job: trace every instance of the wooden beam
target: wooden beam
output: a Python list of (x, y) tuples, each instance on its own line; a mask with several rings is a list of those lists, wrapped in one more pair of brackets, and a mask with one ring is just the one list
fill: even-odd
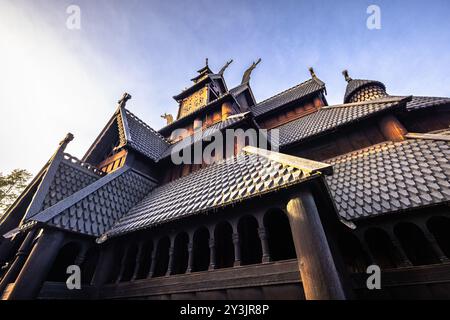
[(407, 138), (412, 139), (426, 139), (433, 140), (450, 141), (450, 135), (439, 134), (421, 133), (408, 133), (404, 136)]
[(279, 162), (285, 165), (291, 166), (311, 174), (313, 173), (320, 172), (326, 175), (332, 174), (332, 166), (329, 164), (311, 160), (289, 155), (267, 150), (258, 148), (251, 146), (247, 146), (243, 148), (244, 153), (245, 152), (258, 155), (269, 159), (273, 161)]

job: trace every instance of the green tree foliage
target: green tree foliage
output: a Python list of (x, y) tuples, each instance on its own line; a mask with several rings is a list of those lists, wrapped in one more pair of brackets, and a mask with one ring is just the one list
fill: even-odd
[(3, 175), (0, 171), (0, 217), (5, 211), (16, 199), (19, 196), (26, 186), (28, 181), (31, 177), (31, 174), (27, 170), (23, 169), (15, 169), (7, 175)]

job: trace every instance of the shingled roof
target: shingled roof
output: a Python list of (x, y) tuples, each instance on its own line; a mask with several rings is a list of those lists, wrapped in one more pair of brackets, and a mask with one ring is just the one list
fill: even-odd
[(66, 153), (64, 153), (61, 159), (56, 159), (55, 168), (50, 167), (48, 174), (46, 178), (40, 187), (37, 194), (34, 198), (25, 216), (25, 221), (31, 218), (36, 214), (50, 207), (101, 178), (104, 173)]
[(356, 79), (353, 79), (349, 80), (347, 85), (346, 90), (344, 97), (344, 103), (347, 103), (355, 92), (363, 88), (368, 86), (375, 85), (380, 87), (384, 90), (386, 90), (385, 86), (382, 82), (373, 80)]
[(411, 101), (407, 103), (407, 107), (408, 111), (412, 111), (426, 108), (439, 106), (444, 105), (449, 105), (450, 107), (450, 98), (440, 97), (417, 96), (413, 96)]
[(107, 124), (86, 153), (82, 160), (91, 163), (97, 163), (104, 160), (104, 154), (109, 151), (110, 145), (119, 141), (118, 147), (122, 147), (126, 146), (138, 152), (152, 160), (156, 161), (169, 146), (169, 142), (160, 134), (123, 106), (119, 106)]
[(135, 150), (155, 161), (160, 158), (163, 153), (169, 146), (169, 142), (160, 134), (149, 126), (128, 110), (124, 109), (122, 113), (126, 141), (126, 145)]
[(121, 217), (148, 194), (156, 184), (148, 178), (140, 174), (136, 171), (126, 166), (106, 175), (58, 202), (48, 207), (31, 218), (32, 221), (39, 222), (73, 232), (94, 236), (98, 236), (108, 229)]
[[(354, 220), (386, 214), (450, 201), (450, 142), (430, 139), (409, 139), (402, 142), (386, 142), (325, 161), (334, 166), (334, 175), (326, 177), (338, 211), (341, 216), (349, 220)], [(450, 134), (450, 130), (445, 133)]]
[(145, 199), (133, 208), (108, 231), (102, 237), (103, 241), (110, 237), (150, 227), (221, 207), (249, 198), (302, 182), (306, 179), (316, 176), (319, 172), (330, 173), (331, 167), (322, 163), (263, 150), (248, 146), (244, 148), (245, 153), (241, 153), (239, 156), (221, 161), (191, 174), (154, 189)]
[(324, 107), (313, 113), (276, 128), (279, 130), (280, 147), (282, 148), (294, 143), (302, 141), (349, 124), (381, 112), (404, 105), (411, 97), (390, 97), (371, 101)]
[(259, 117), (283, 106), (301, 99), (312, 94), (325, 90), (325, 85), (322, 81), (315, 77), (286, 90), (259, 103), (252, 107), (251, 109), (255, 117)]

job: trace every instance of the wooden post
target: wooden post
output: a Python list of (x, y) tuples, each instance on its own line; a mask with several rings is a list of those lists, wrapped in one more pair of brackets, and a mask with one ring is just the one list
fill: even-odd
[(215, 268), (216, 255), (215, 252), (215, 241), (214, 237), (212, 237), (209, 239), (210, 257), (210, 261), (209, 270), (214, 270)]
[(232, 107), (230, 102), (224, 102), (222, 105), (222, 121), (226, 120), (232, 113)]
[(449, 261), (448, 257), (447, 257), (441, 249), (436, 240), (435, 236), (430, 232), (429, 232), (427, 228), (423, 228), (423, 231), (425, 236), (427, 240), (430, 244), (431, 248), (434, 252), (436, 256), (440, 261), (440, 262), (445, 263)]
[(234, 253), (235, 259), (233, 267), (234, 266), (240, 266), (241, 264), (241, 253), (240, 248), (239, 233), (235, 232), (234, 234), (233, 232), (232, 238), (234, 246)]
[(64, 233), (56, 230), (45, 230), (33, 248), (14, 285), (7, 299), (10, 300), (24, 300), (35, 299), (38, 295), (45, 280), (47, 275), (51, 268), (64, 240)]
[(150, 270), (148, 274), (147, 278), (152, 278), (156, 267), (156, 257), (158, 249), (158, 242), (155, 241), (154, 244), (156, 244), (152, 249), (151, 257), (151, 261)]
[(168, 266), (166, 274), (166, 276), (170, 276), (172, 273), (174, 261), (174, 245), (175, 239), (173, 238), (170, 239), (171, 243), (169, 249), (169, 257)]
[(135, 262), (135, 266), (131, 280), (132, 281), (136, 280), (143, 258), (142, 256), (143, 252), (144, 243), (141, 241), (138, 245), (138, 250), (136, 256)]
[(85, 245), (83, 245), (80, 251), (76, 257), (74, 263), (74, 264), (79, 266), (81, 267), (83, 263), (84, 263), (86, 258), (86, 254), (88, 250), (87, 246)]
[(299, 269), (306, 299), (311, 300), (342, 300), (347, 298), (344, 290), (344, 286), (342, 277), (339, 273), (332, 254), (317, 208), (312, 194), (307, 190), (301, 190), (298, 195), (290, 200), (287, 205), (287, 211), (298, 262)]
[(111, 271), (113, 269), (114, 259), (114, 245), (107, 245), (101, 250), (97, 266), (92, 279), (91, 284), (98, 288), (103, 285), (109, 280)]
[(315, 108), (319, 109), (320, 108), (324, 105), (324, 104), (321, 98), (317, 97), (318, 98), (315, 98), (313, 103)]
[(8, 258), (10, 255), (15, 246), (14, 244), (15, 240), (10, 239), (6, 239), (2, 237), (0, 239), (0, 266), (2, 266), (6, 261), (7, 263)]
[(392, 141), (396, 142), (405, 140), (405, 135), (407, 134), (407, 130), (405, 128), (394, 115), (388, 115), (384, 117), (380, 120), (379, 126), (381, 131), (386, 139)]
[(262, 252), (262, 263), (266, 263), (271, 261), (271, 260), (268, 243), (266, 230), (265, 229), (264, 227), (260, 227), (259, 229), (258, 227), (258, 234), (261, 242)]
[(14, 261), (9, 268), (7, 272), (2, 279), (0, 283), (0, 297), (3, 292), (8, 285), (9, 284), (14, 282), (18, 274), (23, 266), (30, 251), (32, 245), (32, 241), (33, 241), (36, 234), (36, 229), (29, 231), (25, 238), (16, 254)]
[(130, 249), (129, 245), (124, 251), (120, 264), (120, 267), (118, 276), (115, 282), (117, 284), (121, 282), (123, 275), (123, 274), (125, 270), (127, 257), (130, 250)]
[(392, 229), (388, 229), (388, 235), (393, 246), (395, 251), (395, 255), (396, 263), (399, 267), (409, 267), (413, 265), (412, 263), (407, 256), (403, 249), (401, 245), (398, 241)]
[(190, 234), (190, 237), (188, 245), (188, 264), (187, 268), (186, 273), (190, 273), (192, 272), (194, 259), (193, 258), (193, 238)]

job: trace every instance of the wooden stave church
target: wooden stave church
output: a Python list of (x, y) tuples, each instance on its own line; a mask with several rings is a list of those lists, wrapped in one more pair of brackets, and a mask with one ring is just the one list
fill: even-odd
[[(326, 86), (310, 68), (312, 78), (257, 104), (250, 87), (250, 77), (259, 60), (244, 73), (241, 84), (228, 90), (223, 74), (231, 60), (217, 73), (212, 72), (207, 63), (192, 80), (194, 84), (173, 98), (180, 104), (176, 120), (165, 114), (168, 124), (157, 132), (129, 111), (125, 104), (132, 97), (125, 93), (112, 117), (83, 158), (79, 160), (63, 151), (73, 137), (69, 134), (22, 194), (0, 219), (0, 261), (1, 265), (0, 293), (4, 299), (343, 299), (450, 298), (450, 239), (447, 232), (450, 227), (450, 189), (449, 148), (450, 98), (387, 95), (385, 84), (378, 81), (353, 79), (344, 71), (347, 86), (343, 104), (331, 106), (326, 102)], [(267, 151), (236, 142), (234, 158), (212, 160), (213, 164), (171, 165), (170, 154), (176, 145), (191, 148), (198, 142), (192, 135), (201, 128), (203, 143), (209, 136), (230, 128), (279, 130), (279, 152)], [(65, 283), (67, 265), (78, 264), (82, 271), (82, 290), (68, 290)], [(366, 266), (378, 264), (382, 272), (382, 290), (367, 290)], [(173, 129), (186, 128), (189, 135), (179, 138), (172, 135)]]

